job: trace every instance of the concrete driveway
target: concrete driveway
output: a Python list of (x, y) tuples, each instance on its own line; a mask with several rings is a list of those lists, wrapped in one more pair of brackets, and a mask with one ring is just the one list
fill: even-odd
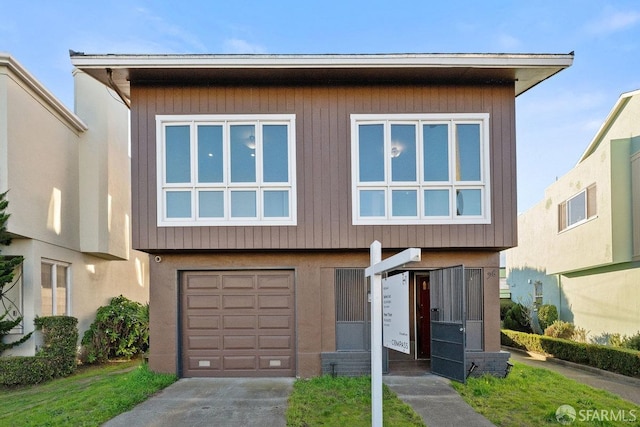
[(285, 412), (295, 378), (188, 378), (181, 379), (131, 410), (116, 417), (103, 425), (107, 427), (120, 427), (147, 426), (151, 427), (210, 426), (224, 427), (251, 426), (286, 426)]

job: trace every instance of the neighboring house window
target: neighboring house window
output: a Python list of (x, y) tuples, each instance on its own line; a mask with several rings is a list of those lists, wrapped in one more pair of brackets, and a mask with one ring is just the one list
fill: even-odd
[(536, 307), (542, 306), (543, 302), (543, 285), (541, 281), (535, 281), (534, 284), (534, 302)]
[(206, 225), (296, 225), (295, 164), (295, 115), (203, 115), (199, 116), (157, 116), (158, 182), (158, 226)]
[(489, 170), (489, 114), (362, 115), (353, 113), (351, 117), (352, 133), (352, 170), (353, 224), (486, 224), (491, 222)]
[(41, 263), (41, 316), (70, 315), (69, 307), (70, 271), (70, 265), (66, 263), (43, 259)]
[(562, 231), (582, 223), (597, 215), (596, 196), (596, 184), (593, 184), (567, 200), (559, 204), (558, 211), (558, 230)]

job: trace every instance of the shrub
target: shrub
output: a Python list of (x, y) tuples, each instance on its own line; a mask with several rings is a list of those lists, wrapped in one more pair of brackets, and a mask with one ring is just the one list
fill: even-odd
[(504, 320), (505, 316), (509, 309), (511, 309), (516, 303), (511, 300), (500, 300), (500, 320)]
[(557, 320), (544, 330), (544, 335), (556, 338), (560, 338), (570, 340), (573, 336), (575, 332), (575, 327), (572, 323), (559, 320)]
[(632, 350), (594, 344), (580, 343), (568, 340), (507, 330), (502, 330), (501, 335), (501, 344), (515, 348), (550, 355), (556, 358), (630, 376), (640, 377), (640, 352)]
[(540, 327), (543, 331), (558, 319), (558, 313), (557, 308), (553, 305), (547, 304), (543, 304), (538, 309), (538, 320)]
[(526, 332), (531, 332), (530, 322), (527, 308), (523, 305), (519, 303), (516, 303), (506, 312), (504, 320), (504, 328), (517, 331)]
[(118, 358), (129, 358), (142, 353), (148, 349), (148, 341), (149, 313), (148, 306), (130, 300), (121, 295), (112, 299), (109, 305), (100, 307), (97, 311), (96, 319), (85, 333), (82, 340), (84, 351), (83, 360), (88, 363), (103, 362), (109, 359)]
[(66, 376), (74, 372), (77, 366), (76, 359), (76, 347), (78, 339), (77, 318), (65, 316), (53, 316), (49, 317), (40, 317), (35, 319), (36, 328), (42, 331), (44, 344), (34, 357), (12, 357), (0, 358), (0, 385), (18, 385), (37, 384), (56, 377)]
[(634, 335), (630, 337), (625, 337), (621, 344), (624, 348), (632, 349), (640, 351), (640, 331)]

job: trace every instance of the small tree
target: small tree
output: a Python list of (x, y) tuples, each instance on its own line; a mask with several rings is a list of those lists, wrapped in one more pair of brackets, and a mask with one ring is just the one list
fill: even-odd
[[(23, 260), (23, 256), (5, 256), (0, 254), (0, 302), (2, 302), (0, 309), (5, 311), (0, 311), (0, 354), (5, 350), (16, 346), (26, 341), (30, 337), (32, 333), (27, 334), (19, 340), (9, 343), (4, 343), (4, 336), (8, 335), (12, 329), (22, 322), (22, 316), (13, 319), (5, 320), (9, 313), (9, 309), (5, 306), (6, 292), (5, 288), (13, 283), (16, 268), (22, 264)], [(10, 235), (7, 230), (7, 224), (10, 214), (5, 213), (9, 203), (6, 199), (7, 192), (0, 193), (0, 246), (9, 246), (12, 240)]]

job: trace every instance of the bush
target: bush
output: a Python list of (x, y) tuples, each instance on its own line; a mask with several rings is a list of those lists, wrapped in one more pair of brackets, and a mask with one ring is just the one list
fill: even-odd
[(544, 335), (551, 337), (564, 339), (569, 340), (573, 338), (575, 331), (575, 327), (572, 323), (559, 320), (557, 320), (544, 330)]
[(558, 313), (557, 308), (553, 305), (547, 304), (543, 304), (538, 309), (538, 320), (540, 327), (543, 331), (558, 319)]
[(511, 300), (500, 300), (500, 320), (502, 320), (503, 321), (506, 315), (506, 314), (516, 303)]
[(82, 340), (84, 348), (83, 361), (90, 363), (101, 362), (116, 358), (122, 358), (129, 359), (148, 350), (149, 326), (149, 313), (148, 306), (130, 300), (121, 295), (113, 298), (108, 306), (100, 307), (97, 312), (96, 319), (85, 333)]
[(640, 351), (640, 332), (639, 332), (634, 335), (630, 337), (625, 337), (622, 341), (621, 345), (625, 348), (632, 349)]
[(632, 350), (594, 344), (580, 343), (568, 340), (507, 330), (502, 330), (501, 335), (501, 343), (506, 346), (538, 353), (550, 355), (556, 358), (630, 376), (640, 377), (640, 352)]
[(76, 359), (76, 347), (78, 339), (77, 318), (65, 316), (53, 316), (49, 317), (40, 317), (35, 319), (36, 328), (42, 331), (44, 344), (34, 357), (12, 357), (0, 358), (0, 385), (18, 385), (37, 384), (50, 379), (69, 375), (74, 372), (77, 366)]
[(524, 332), (531, 332), (531, 328), (528, 313), (528, 309), (523, 305), (519, 303), (516, 303), (506, 312), (504, 320), (504, 328), (507, 329)]

